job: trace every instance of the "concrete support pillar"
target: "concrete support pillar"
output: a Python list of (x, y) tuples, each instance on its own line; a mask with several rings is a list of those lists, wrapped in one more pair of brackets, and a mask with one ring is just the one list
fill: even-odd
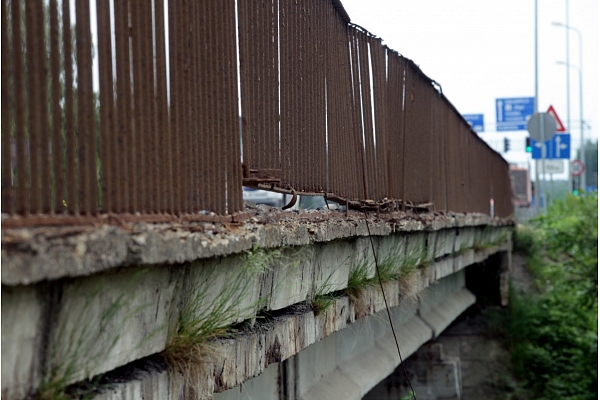
[[(461, 399), (462, 384), (460, 358), (456, 357), (444, 356), (442, 344), (434, 343), (423, 346), (405, 362), (406, 373), (410, 379), (417, 398), (421, 400)], [(405, 378), (405, 373), (401, 365), (389, 376), (366, 395), (362, 400), (395, 400), (410, 393), (410, 389)]]
[(492, 255), (482, 263), (471, 265), (466, 268), (466, 288), (477, 297), (477, 301), (483, 304), (489, 304), (507, 306), (509, 299), (509, 277), (511, 268), (512, 258), (510, 250), (498, 252)]
[(512, 255), (511, 251), (499, 253), (500, 263), (500, 298), (502, 306), (508, 306), (509, 302), (509, 288), (510, 272), (512, 264)]

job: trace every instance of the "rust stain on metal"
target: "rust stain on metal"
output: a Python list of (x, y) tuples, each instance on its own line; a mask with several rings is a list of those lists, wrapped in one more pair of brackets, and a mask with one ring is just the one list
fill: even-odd
[[(127, 215), (154, 220), (191, 217), (202, 210), (229, 217), (243, 210), (242, 184), (288, 193), (321, 194), (354, 208), (384, 212), (402, 207), (412, 210), (490, 212), (490, 199), (494, 199), (496, 217), (513, 213), (507, 163), (471, 131), (454, 107), (411, 60), (406, 59), (361, 28), (349, 24), (330, 1), (285, 2), (238, 0), (236, 28), (236, 1), (169, 2), (167, 31), (163, 0), (157, 0), (150, 9), (130, 0), (117, 1), (112, 8), (106, 0), (82, 0), (73, 11), (68, 1), (49, 0), (47, 12), (30, 0), (9, 0), (2, 3), (2, 111), (2, 212), (9, 215), (3, 222), (12, 226), (97, 220), (105, 221), (104, 215)], [(93, 87), (92, 45), (98, 48), (99, 88)], [(92, 43), (90, 15), (97, 15), (98, 43)]]
[(14, 214), (14, 186), (12, 181), (11, 150), (11, 129), (11, 125), (13, 120), (12, 107), (5, 107), (4, 105), (11, 101), (9, 88), (10, 82), (4, 81), (4, 78), (10, 76), (10, 64), (13, 57), (13, 49), (9, 48), (8, 33), (8, 27), (6, 3), (2, 1), (1, 8), (1, 27), (2, 63), (1, 68), (3, 81), (1, 90), (2, 108), (1, 124), (2, 136), (1, 134), (2, 180), (2, 213)]

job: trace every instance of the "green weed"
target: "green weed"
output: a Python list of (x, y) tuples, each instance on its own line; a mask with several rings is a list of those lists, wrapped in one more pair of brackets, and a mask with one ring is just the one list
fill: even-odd
[(256, 315), (257, 311), (264, 307), (269, 299), (265, 296), (253, 300), (253, 289), (258, 280), (283, 258), (283, 249), (267, 251), (255, 248), (246, 253), (243, 266), (228, 277), (226, 283), (219, 287), (217, 285), (218, 278), (223, 279), (223, 270), (214, 266), (206, 273), (205, 278), (196, 284), (190, 286), (185, 290), (184, 303), (179, 314), (170, 327), (168, 335), (169, 339), (162, 356), (173, 371), (182, 372), (190, 384), (190, 382), (200, 364), (204, 362), (210, 354), (209, 341), (217, 337), (227, 337), (230, 333), (231, 326), (238, 321), (240, 317), (248, 315)]
[(336, 285), (332, 283), (332, 279), (333, 275), (341, 265), (330, 273), (324, 283), (317, 287), (313, 289), (311, 300), (312, 307), (316, 316), (331, 306), (335, 303), (336, 296), (333, 292), (336, 290)]
[(382, 282), (393, 281), (397, 280), (403, 275), (403, 263), (406, 257), (402, 246), (396, 246), (385, 254), (385, 256), (380, 259), (378, 263), (378, 270), (375, 278), (380, 278)]
[(470, 250), (469, 246), (467, 244), (463, 243), (464, 244), (461, 244), (459, 249), (452, 252), (452, 253), (449, 255), (453, 257), (465, 254), (468, 250)]
[(416, 398), (414, 393), (412, 390), (410, 393), (399, 398), (398, 400), (412, 400)]
[(409, 272), (413, 267), (406, 266), (406, 261), (403, 246), (397, 246), (390, 251), (378, 262), (377, 267), (373, 276), (371, 276), (372, 272), (373, 264), (364, 261), (352, 270), (348, 280), (348, 284), (345, 292), (351, 299), (356, 301), (365, 288), (372, 285), (378, 285), (380, 278), (382, 282), (396, 281)]
[[(129, 304), (132, 286), (146, 270), (142, 270), (131, 278), (121, 293), (102, 313), (99, 318), (92, 310), (99, 300), (102, 290), (102, 285), (98, 284), (86, 295), (83, 304), (73, 304), (73, 314), (63, 320), (57, 330), (49, 356), (49, 363), (41, 383), (34, 398), (42, 400), (56, 400), (72, 398), (72, 395), (67, 393), (68, 386), (73, 383), (74, 378), (83, 371), (86, 375), (91, 373), (97, 364), (102, 363), (111, 352), (120, 338), (123, 327), (127, 320), (137, 314), (145, 305), (139, 306), (127, 315), (123, 316), (122, 311)], [(90, 380), (91, 385), (100, 381), (101, 375)], [(88, 288), (78, 288), (83, 291)]]
[(336, 300), (336, 296), (330, 293), (325, 294), (317, 294), (312, 297), (311, 304), (315, 315), (318, 315), (330, 307), (334, 304)]
[(427, 251), (427, 247), (425, 246), (416, 248), (414, 247), (408, 249), (405, 256), (404, 261), (401, 268), (401, 276), (404, 276), (410, 274), (415, 270), (423, 267), (426, 265)]
[(346, 289), (346, 293), (351, 300), (357, 300), (364, 288), (374, 283), (374, 278), (370, 276), (371, 274), (371, 264), (366, 261), (361, 262), (358, 266), (351, 271)]

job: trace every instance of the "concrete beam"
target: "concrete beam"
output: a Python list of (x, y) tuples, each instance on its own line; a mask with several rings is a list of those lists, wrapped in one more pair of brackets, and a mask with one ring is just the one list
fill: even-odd
[[(324, 295), (345, 289), (351, 271), (364, 262), (371, 266), (371, 277), (375, 273), (370, 239), (363, 236), (367, 234), (364, 219), (336, 217), (293, 226), (289, 220), (271, 225), (249, 222), (242, 227), (243, 233), (228, 231), (226, 227), (205, 226), (201, 232), (145, 225), (132, 232), (124, 232), (115, 227), (103, 227), (91, 232), (55, 236), (29, 231), (3, 231), (2, 268), (2, 397), (9, 399), (21, 399), (34, 393), (51, 371), (61, 376), (67, 367), (74, 371), (64, 377), (66, 383), (78, 382), (163, 351), (169, 339), (169, 328), (192, 298), (200, 292), (205, 309), (227, 289), (245, 265), (245, 244), (257, 243), (282, 253), (269, 261), (268, 269), (249, 280), (244, 295), (236, 297), (231, 313), (222, 318), (225, 325), (253, 319), (258, 311), (286, 310), (319, 294)], [(390, 293), (390, 307), (399, 306), (399, 298), (416, 295), (432, 282), (463, 268), (467, 261), (476, 261), (508, 245), (497, 245), (462, 254), (446, 253), (450, 249), (443, 240), (444, 236), (452, 238), (469, 223), (486, 222), (484, 217), (463, 216), (440, 220), (432, 218), (429, 225), (419, 221), (370, 221), (374, 245), (381, 261), (394, 249), (400, 253), (396, 262), (401, 266), (414, 250), (427, 255), (413, 262), (420, 263), (432, 257), (439, 258), (428, 268), (421, 267), (411, 282), (388, 282), (385, 286)], [(367, 287), (360, 303), (346, 303), (344, 312), (324, 317), (304, 318), (296, 322), (301, 325), (279, 326), (282, 336), (276, 336), (281, 350), (265, 353), (255, 361), (248, 357), (248, 368), (242, 370), (223, 364), (221, 373), (215, 369), (206, 376), (222, 376), (219, 387), (207, 387), (207, 393), (232, 387), (263, 372), (260, 360), (268, 360), (266, 364), (287, 358), (363, 316), (381, 311), (384, 307), (380, 290), (376, 287)], [(201, 259), (179, 265), (152, 263), (156, 260), (178, 260), (193, 256)], [(224, 342), (219, 345), (225, 354), (237, 354), (240, 348)], [(435, 238), (429, 243), (427, 233), (417, 229), (437, 229)], [(280, 248), (282, 243), (305, 243), (311, 246)], [(201, 258), (219, 253), (233, 253), (226, 257)], [(270, 338), (268, 350), (276, 348), (275, 338)], [(304, 329), (307, 333), (296, 337), (296, 329)], [(300, 238), (292, 239), (300, 231), (308, 233)], [(294, 345), (282, 345), (284, 336)], [(45, 264), (41, 262), (44, 256), (50, 257)], [(66, 265), (54, 265), (64, 259)], [(210, 236), (210, 244), (202, 244)], [(151, 263), (135, 266), (137, 262)], [(115, 252), (108, 251), (115, 244)], [(73, 275), (77, 279), (63, 279)], [(117, 244), (122, 239), (127, 245)], [(22, 266), (21, 275), (16, 272)]]
[[(389, 374), (400, 364), (393, 336), (385, 310), (360, 319), (345, 328), (306, 348), (280, 366), (277, 380), (272, 373), (252, 379), (236, 388), (214, 395), (215, 400), (228, 400), (250, 398), (300, 400), (343, 399), (360, 399)], [(417, 304), (405, 300), (401, 305), (390, 309), (402, 356), (405, 360), (435, 335), (434, 330), (417, 315)], [(429, 308), (433, 306), (432, 302), (435, 298), (441, 303), (436, 306), (442, 307), (447, 300), (458, 301), (467, 292), (464, 288), (464, 278), (457, 278), (453, 275), (443, 279), (434, 286), (441, 286), (448, 293), (448, 297), (429, 297)], [(447, 314), (443, 323), (447, 326), (456, 316), (452, 314)], [(280, 392), (283, 386), (287, 388), (286, 397), (281, 397)], [(287, 378), (292, 382), (284, 382)]]
[[(287, 386), (287, 399), (324, 398), (322, 394), (332, 390), (364, 395), (399, 364), (385, 309), (359, 318), (353, 318), (354, 303), (343, 297), (337, 300), (330, 310), (316, 316), (311, 310), (298, 314), (281, 316), (266, 325), (256, 326), (254, 333), (219, 341), (211, 346), (211, 353), (217, 356), (202, 373), (206, 380), (200, 382), (193, 394), (199, 398), (232, 399), (256, 398), (277, 399), (281, 397), (260, 397), (267, 393), (279, 396), (283, 387)], [(435, 331), (417, 315), (418, 307), (426, 303), (400, 297), (399, 286), (389, 282), (385, 287), (403, 356), (406, 358), (435, 335)], [(133, 386), (142, 388), (173, 387), (167, 399), (181, 395), (186, 380), (179, 375), (169, 375), (163, 371), (142, 375)], [(430, 296), (426, 307), (432, 308), (443, 307), (445, 302), (458, 302), (465, 293), (464, 278), (451, 275), (432, 285), (444, 288), (448, 297)], [(129, 383), (121, 383), (94, 399), (135, 400), (154, 398), (151, 392), (133, 390)], [(282, 382), (281, 362), (289, 366), (285, 374), (294, 384)], [(448, 312), (447, 319), (441, 323), (447, 326), (456, 316)], [(373, 294), (365, 291), (363, 301), (369, 302)], [(365, 370), (363, 363), (372, 360), (373, 366)], [(435, 307), (432, 303), (436, 298), (441, 302)], [(435, 269), (436, 263), (429, 268)]]

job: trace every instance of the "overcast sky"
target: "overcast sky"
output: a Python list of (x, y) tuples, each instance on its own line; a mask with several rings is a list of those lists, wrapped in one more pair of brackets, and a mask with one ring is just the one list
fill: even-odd
[[(341, 0), (352, 21), (382, 38), (387, 45), (414, 61), (428, 76), (441, 84), (444, 93), (462, 114), (484, 114), (486, 132), (480, 135), (495, 149), (501, 150), (504, 136), (511, 140), (511, 151), (503, 155), (509, 162), (526, 163), (530, 158), (524, 151), (525, 131), (495, 132), (495, 98), (533, 97), (535, 93), (534, 38), (535, 2), (531, 0)], [(539, 110), (545, 112), (552, 104), (563, 123), (567, 126), (567, 68), (556, 61), (566, 61), (566, 28), (551, 26), (553, 21), (566, 24), (566, 8), (568, 2), (569, 12), (568, 24), (581, 32), (583, 44), (583, 118), (592, 128), (584, 131), (586, 138), (598, 138), (598, 0), (538, 0)], [(579, 40), (576, 32), (570, 30), (570, 94), (570, 121), (573, 147), (579, 146), (580, 127), (579, 86)]]

